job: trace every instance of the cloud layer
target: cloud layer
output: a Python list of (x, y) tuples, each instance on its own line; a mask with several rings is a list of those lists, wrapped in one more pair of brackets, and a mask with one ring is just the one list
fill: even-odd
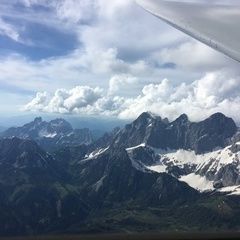
[[(149, 84), (143, 87), (142, 92), (136, 97), (130, 97), (118, 96), (111, 94), (120, 88), (122, 83), (127, 84), (128, 80), (132, 84), (138, 80), (124, 75), (116, 76), (109, 81), (109, 88), (107, 92), (100, 88), (94, 88), (83, 86), (78, 86), (68, 91), (63, 89), (57, 90), (53, 97), (45, 92), (41, 93), (37, 93), (36, 97), (24, 107), (24, 110), (31, 111), (38, 111), (58, 113), (96, 115), (115, 116), (124, 119), (131, 119), (135, 118), (144, 111), (150, 111), (172, 120), (184, 113), (188, 114), (192, 121), (197, 121), (202, 120), (211, 114), (217, 112), (222, 112), (240, 122), (240, 115), (239, 111), (240, 101), (239, 93), (240, 89), (240, 77), (229, 78), (228, 73), (216, 72), (206, 73), (204, 77), (189, 84), (183, 83), (175, 85), (168, 79), (163, 79), (159, 84)], [(113, 87), (116, 82), (116, 88)]]

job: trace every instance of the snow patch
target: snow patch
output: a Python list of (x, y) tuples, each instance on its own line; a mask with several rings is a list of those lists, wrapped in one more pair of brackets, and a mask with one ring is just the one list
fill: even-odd
[[(234, 153), (231, 150), (231, 146), (226, 147), (222, 149), (216, 149), (211, 152), (203, 154), (197, 154), (193, 151), (189, 150), (174, 150), (168, 149), (166, 150), (153, 148), (148, 146), (144, 143), (127, 149), (126, 149), (130, 158), (132, 162), (133, 167), (141, 171), (146, 171), (148, 170), (160, 173), (168, 173), (168, 169), (174, 166), (180, 169), (186, 169), (187, 175), (184, 175), (178, 178), (181, 181), (186, 182), (190, 186), (202, 192), (216, 190), (213, 186), (213, 181), (208, 180), (205, 176), (200, 175), (200, 171), (205, 174), (209, 173), (213, 174), (217, 174), (220, 169), (225, 166), (230, 164), (236, 167), (240, 175), (240, 152)], [(153, 150), (155, 154), (159, 156), (159, 157), (155, 159), (161, 159), (151, 166), (147, 166), (133, 157), (134, 150), (139, 148), (149, 148)], [(230, 190), (230, 194), (240, 194), (240, 187), (231, 191)], [(227, 190), (227, 188), (223, 188), (223, 191)]]
[(154, 166), (145, 166), (146, 168), (152, 171), (160, 173), (166, 173), (167, 171), (167, 167), (164, 165), (156, 165)]
[(80, 162), (85, 161), (86, 161), (94, 159), (105, 152), (110, 148), (109, 147), (105, 148), (99, 149), (93, 152), (88, 155), (84, 156), (86, 157)]
[(57, 136), (57, 133), (55, 132), (51, 133), (45, 130), (41, 130), (43, 131), (40, 131), (38, 135), (40, 136), (38, 137), (44, 138), (42, 137), (49, 138), (53, 138)]
[(143, 172), (147, 172), (147, 169), (145, 165), (140, 161), (137, 161), (139, 160), (133, 158), (133, 154), (134, 150), (138, 149), (139, 148), (143, 148), (147, 145), (144, 143), (140, 144), (140, 145), (129, 148), (126, 149), (126, 150), (131, 161), (133, 167), (138, 170)]
[(106, 177), (107, 176), (103, 176), (100, 180), (93, 185), (93, 187), (94, 187), (96, 192), (98, 192), (101, 187), (102, 187), (104, 180)]
[[(240, 165), (240, 162), (239, 153), (233, 153), (230, 148), (231, 147), (227, 147), (221, 150), (217, 150), (209, 153), (197, 155), (194, 151), (180, 150), (178, 150), (174, 152), (163, 154), (160, 153), (162, 159), (165, 159), (165, 164), (169, 165), (171, 164), (182, 168), (185, 165), (196, 167), (196, 171), (198, 171), (202, 169), (207, 166), (208, 166), (208, 167), (208, 171), (217, 172), (224, 166), (231, 164)], [(213, 163), (209, 167), (209, 163)]]
[(148, 128), (152, 127), (153, 125), (151, 122), (148, 126)]
[(240, 185), (238, 186), (231, 186), (222, 188), (218, 190), (219, 192), (226, 193), (229, 195), (240, 195)]
[(134, 150), (141, 147), (145, 147), (147, 145), (144, 143), (141, 144), (133, 147), (127, 148), (126, 149), (127, 152)]
[(206, 179), (206, 177), (198, 175), (194, 173), (191, 173), (191, 174), (184, 176), (180, 177), (180, 179), (179, 180), (186, 183), (193, 188), (196, 189), (201, 192), (207, 191), (211, 191), (214, 190), (213, 183), (213, 182)]

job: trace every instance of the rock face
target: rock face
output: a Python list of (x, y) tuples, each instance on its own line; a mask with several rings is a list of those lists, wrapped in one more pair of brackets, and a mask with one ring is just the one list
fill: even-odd
[(93, 151), (100, 148), (106, 148), (111, 145), (114, 139), (120, 131), (120, 129), (121, 128), (117, 127), (115, 128), (110, 132), (105, 133), (103, 136), (96, 140), (91, 144), (89, 146), (89, 150), (92, 151)]
[(189, 149), (192, 149), (196, 151), (196, 153), (200, 153), (212, 151), (215, 148), (220, 147), (224, 147), (226, 144), (227, 139), (228, 139), (234, 135), (237, 131), (237, 127), (235, 123), (231, 118), (227, 118), (227, 117), (220, 113), (218, 113), (213, 115), (207, 119), (201, 122), (197, 123), (192, 123), (189, 128), (187, 145), (190, 145)]
[(83, 186), (84, 196), (94, 204), (101, 206), (106, 203), (110, 204), (133, 200), (134, 199), (139, 202), (146, 204), (152, 205), (171, 204), (175, 202), (189, 200), (197, 196), (197, 192), (185, 184), (180, 182), (171, 176), (166, 174), (160, 174), (149, 171), (141, 171), (133, 166), (132, 162), (125, 149), (116, 149), (112, 148), (107, 150), (103, 153), (93, 157), (80, 161), (77, 168), (75, 170), (76, 181)]
[(11, 167), (23, 169), (24, 168), (43, 168), (47, 169), (52, 163), (53, 162), (53, 158), (44, 151), (34, 142), (30, 140), (23, 140), (16, 138), (12, 138), (10, 139), (6, 139), (0, 140), (0, 162), (1, 166), (11, 166)]
[(42, 147), (46, 150), (51, 151), (57, 148), (65, 146), (74, 146), (84, 144), (88, 145), (92, 143), (93, 140), (91, 132), (89, 129), (73, 129), (70, 123), (69, 123), (63, 119), (56, 119), (49, 122), (43, 121), (40, 117), (29, 123), (21, 127), (11, 128), (2, 133), (1, 136), (5, 138), (13, 137), (17, 137), (23, 139), (30, 139), (35, 141)]
[(189, 121), (187, 115), (184, 114), (174, 121), (169, 123), (168, 121), (163, 120), (158, 116), (154, 116), (149, 113), (143, 113), (139, 118), (132, 123), (128, 125), (119, 133), (115, 139), (115, 144), (126, 148), (136, 146), (143, 143), (155, 148), (166, 149), (187, 149), (193, 150), (198, 154), (211, 151), (218, 147), (224, 147), (228, 139), (232, 137), (236, 133), (237, 129), (236, 125), (232, 119), (227, 117), (220, 113), (215, 114), (203, 121), (195, 123)]

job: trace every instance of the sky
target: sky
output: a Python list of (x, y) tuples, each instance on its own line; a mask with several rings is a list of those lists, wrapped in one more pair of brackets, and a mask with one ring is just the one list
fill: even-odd
[[(0, 0), (0, 115), (7, 116), (26, 114), (38, 114), (45, 113), (64, 116), (105, 117), (127, 120), (135, 118), (145, 110), (173, 120), (183, 113), (187, 113), (192, 121), (199, 121), (216, 112), (222, 112), (240, 122), (240, 69), (238, 63), (169, 26), (145, 11), (132, 0)], [(220, 1), (229, 4), (235, 1)], [(212, 5), (218, 1), (211, 1)]]

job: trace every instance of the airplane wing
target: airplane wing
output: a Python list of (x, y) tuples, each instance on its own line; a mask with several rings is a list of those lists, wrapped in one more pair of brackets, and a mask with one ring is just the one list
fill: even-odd
[(180, 2), (156, 0), (137, 0), (137, 3), (149, 12), (172, 26), (220, 52), (221, 52), (235, 60), (240, 61), (240, 6), (214, 5), (198, 3)]

